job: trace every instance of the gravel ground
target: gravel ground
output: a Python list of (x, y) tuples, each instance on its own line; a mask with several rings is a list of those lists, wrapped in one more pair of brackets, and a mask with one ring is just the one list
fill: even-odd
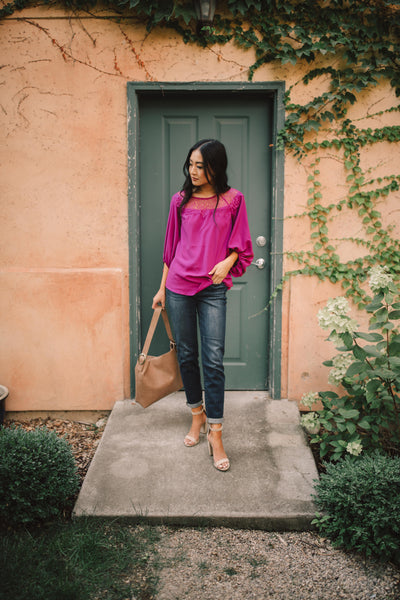
[[(146, 600), (316, 600), (400, 600), (400, 569), (389, 563), (383, 564), (370, 559), (366, 561), (359, 555), (333, 548), (329, 541), (322, 538), (313, 532), (300, 532), (280, 533), (255, 530), (236, 530), (225, 528), (202, 529), (159, 527), (160, 539), (148, 564), (148, 572), (158, 576), (157, 594), (152, 597), (146, 596)], [(107, 419), (102, 419), (95, 424), (48, 418), (23, 422), (15, 420), (5, 422), (5, 426), (18, 425), (30, 430), (40, 426), (45, 426), (66, 437), (71, 445), (82, 481), (102, 435)]]
[(153, 565), (159, 576), (157, 600), (260, 600), (264, 599), (289, 600), (400, 600), (400, 570), (390, 563), (383, 564), (333, 548), (328, 540), (322, 539), (314, 532), (278, 533), (272, 532), (215, 528), (209, 530), (161, 528), (161, 537), (157, 548), (158, 554)]

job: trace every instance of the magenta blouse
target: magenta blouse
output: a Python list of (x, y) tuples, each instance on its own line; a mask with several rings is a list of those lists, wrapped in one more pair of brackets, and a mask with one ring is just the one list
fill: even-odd
[(245, 202), (243, 194), (231, 187), (227, 192), (220, 196), (218, 205), (215, 211), (216, 197), (204, 198), (193, 196), (181, 211), (181, 223), (179, 225), (178, 208), (182, 200), (182, 193), (177, 193), (172, 197), (165, 238), (163, 261), (169, 269), (166, 285), (168, 289), (178, 294), (193, 295), (212, 284), (212, 277), (208, 274), (217, 263), (223, 260), (233, 251), (238, 252), (238, 258), (224, 281), (228, 288), (232, 288), (232, 276), (241, 277), (254, 258)]

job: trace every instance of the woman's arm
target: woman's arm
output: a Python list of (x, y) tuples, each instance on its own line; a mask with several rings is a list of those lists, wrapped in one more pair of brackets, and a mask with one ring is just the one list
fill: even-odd
[(213, 268), (208, 274), (212, 276), (213, 284), (218, 284), (222, 283), (227, 276), (229, 272), (238, 259), (238, 254), (236, 251), (232, 251), (227, 258), (220, 262), (216, 264)]
[(235, 200), (239, 201), (234, 218), (233, 228), (228, 243), (228, 249), (236, 251), (238, 255), (238, 259), (232, 267), (230, 273), (234, 277), (239, 277), (243, 275), (253, 259), (254, 255), (252, 247), (251, 233), (250, 233), (245, 202), (243, 195), (240, 192)]
[(181, 199), (180, 194), (175, 194), (171, 200), (164, 243), (163, 260), (163, 270), (162, 277), (159, 289), (153, 298), (152, 308), (154, 309), (161, 304), (162, 308), (165, 309), (165, 293), (167, 276), (169, 271), (169, 267), (174, 257), (177, 245), (180, 238), (180, 228), (178, 210), (179, 203)]
[(166, 281), (169, 269), (169, 268), (164, 262), (162, 277), (159, 290), (153, 298), (152, 310), (153, 309), (157, 308), (161, 303), (161, 305), (164, 310), (165, 306), (165, 297)]

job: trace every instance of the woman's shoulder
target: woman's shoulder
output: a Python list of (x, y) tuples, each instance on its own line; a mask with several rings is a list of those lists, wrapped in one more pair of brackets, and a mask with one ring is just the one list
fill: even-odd
[(237, 189), (236, 189), (232, 187), (228, 190), (227, 194), (231, 195), (233, 197), (243, 197), (243, 193)]
[(181, 203), (183, 198), (183, 192), (181, 191), (174, 193), (171, 199), (171, 204), (178, 205), (178, 207)]
[(242, 192), (236, 189), (231, 187), (228, 191), (223, 194), (223, 196), (227, 204), (229, 204), (233, 209), (237, 209), (244, 197)]

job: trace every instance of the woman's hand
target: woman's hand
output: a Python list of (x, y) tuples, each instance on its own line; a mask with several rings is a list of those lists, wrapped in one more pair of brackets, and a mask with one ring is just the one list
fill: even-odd
[(165, 296), (166, 298), (165, 288), (160, 288), (159, 290), (153, 298), (152, 310), (158, 307), (159, 307), (160, 303), (163, 310), (165, 307)]
[(212, 278), (213, 284), (217, 285), (223, 282), (227, 276), (230, 270), (233, 266), (238, 258), (238, 255), (234, 250), (227, 258), (220, 262), (215, 265), (212, 270), (208, 273)]

